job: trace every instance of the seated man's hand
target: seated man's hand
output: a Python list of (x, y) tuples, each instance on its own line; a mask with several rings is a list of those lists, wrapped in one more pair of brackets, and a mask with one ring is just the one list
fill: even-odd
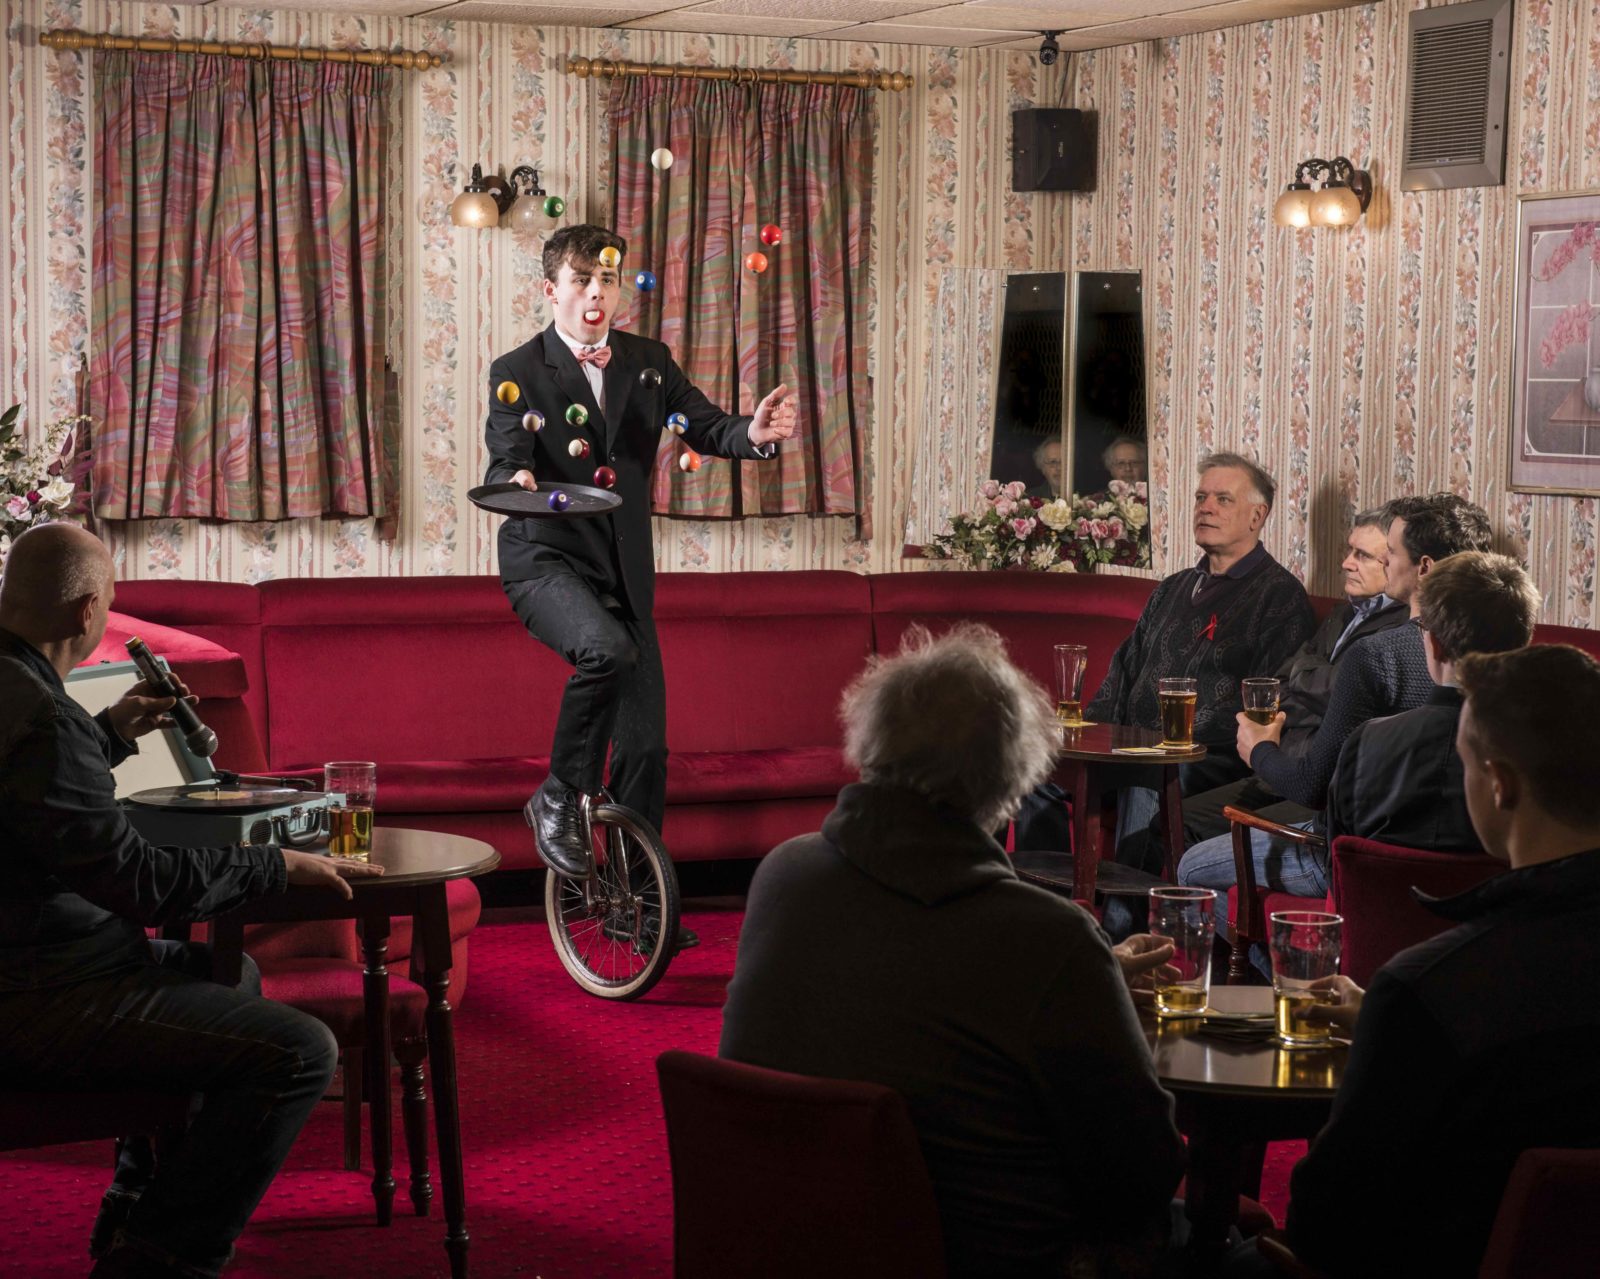
[[(107, 714), (115, 730), (125, 742), (131, 743), (139, 737), (153, 731), (171, 726), (173, 722), (170, 712), (175, 703), (175, 698), (157, 695), (147, 680), (140, 679), (119, 701), (108, 708)], [(189, 705), (196, 705), (199, 699), (190, 694), (188, 687), (172, 673), (172, 679)]]
[(1317, 996), (1317, 1001), (1306, 1014), (1310, 1020), (1327, 1023), (1349, 1032), (1353, 1030), (1360, 1011), (1364, 992), (1353, 980), (1341, 974), (1312, 982), (1310, 988)]
[(528, 491), (537, 491), (537, 485), (533, 473), (525, 469), (517, 471), (511, 478), (511, 482), (516, 484)]
[(1280, 712), (1275, 713), (1272, 721), (1265, 725), (1254, 722), (1241, 712), (1237, 714), (1236, 746), (1238, 754), (1246, 765), (1250, 765), (1253, 751), (1262, 742), (1268, 741), (1279, 745), (1287, 714)]
[(1161, 970), (1173, 953), (1173, 946), (1170, 940), (1149, 934), (1133, 934), (1112, 948), (1125, 980), (1136, 1001), (1141, 1002), (1150, 996), (1155, 978), (1162, 975)]
[(309, 854), (285, 848), (280, 850), (284, 859), (289, 885), (331, 888), (348, 901), (354, 893), (346, 880), (352, 877), (380, 876), (385, 872), (382, 866), (352, 859)]

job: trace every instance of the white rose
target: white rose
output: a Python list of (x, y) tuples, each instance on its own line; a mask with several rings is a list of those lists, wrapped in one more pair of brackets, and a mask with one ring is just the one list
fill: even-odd
[(53, 506), (64, 506), (72, 499), (76, 487), (70, 482), (58, 476), (51, 479), (48, 483), (38, 490), (44, 503)]
[(1062, 560), (1050, 567), (1047, 571), (1052, 572), (1076, 572), (1074, 563), (1070, 560)]
[(1058, 498), (1043, 505), (1037, 512), (1038, 519), (1053, 531), (1059, 532), (1073, 522), (1072, 504), (1064, 499)]
[(1148, 507), (1141, 503), (1128, 503), (1124, 508), (1122, 514), (1125, 523), (1131, 528), (1137, 530), (1142, 528), (1147, 524), (1149, 516)]
[(1099, 519), (1103, 519), (1113, 514), (1116, 509), (1114, 503), (1107, 501), (1096, 506), (1093, 512), (1093, 516)]

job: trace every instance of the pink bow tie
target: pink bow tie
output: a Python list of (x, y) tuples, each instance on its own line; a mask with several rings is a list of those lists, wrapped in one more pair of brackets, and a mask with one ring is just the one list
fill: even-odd
[(580, 364), (592, 363), (603, 370), (611, 359), (612, 352), (609, 345), (597, 347), (585, 347), (576, 352), (576, 358)]

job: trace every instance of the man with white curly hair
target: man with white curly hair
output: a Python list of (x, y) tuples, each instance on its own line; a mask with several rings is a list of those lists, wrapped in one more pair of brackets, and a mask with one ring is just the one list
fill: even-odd
[(996, 632), (968, 623), (937, 639), (914, 627), (897, 657), (874, 660), (843, 698), (846, 752), (863, 779), (845, 788), (820, 832), (787, 841), (763, 860), (752, 883), (720, 1043), (723, 1057), (807, 1075), (873, 1081), (897, 1090), (908, 1104), (935, 1186), (951, 1276), (1058, 1275), (1084, 1263), (1096, 1273), (1145, 1273), (1167, 1236), (1170, 1198), (1182, 1168), (1182, 1147), (1135, 1014), (1128, 986), (1169, 957), (1170, 945), (1142, 935), (1113, 948), (1087, 911), (1020, 880), (991, 832), (1050, 771), (1057, 747), (1053, 708), (1044, 691), (1011, 663)]

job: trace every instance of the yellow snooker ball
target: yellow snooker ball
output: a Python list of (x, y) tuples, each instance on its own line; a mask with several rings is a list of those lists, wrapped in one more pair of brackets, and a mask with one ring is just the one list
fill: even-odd
[(499, 384), (496, 390), (497, 399), (507, 406), (513, 405), (520, 399), (520, 391), (518, 385), (513, 381), (508, 380)]

